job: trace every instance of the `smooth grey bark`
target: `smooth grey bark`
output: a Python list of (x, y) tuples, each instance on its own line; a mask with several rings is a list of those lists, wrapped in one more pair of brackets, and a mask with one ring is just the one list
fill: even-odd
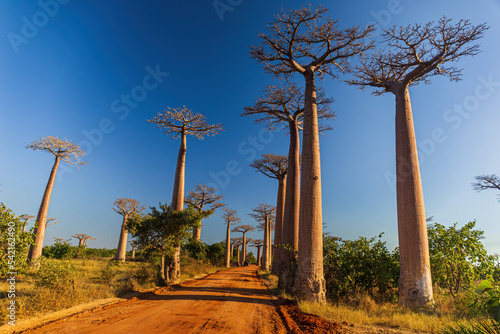
[(396, 115), (395, 119), (396, 135), (396, 163), (397, 185), (397, 206), (400, 259), (399, 300), (400, 304), (414, 309), (428, 305), (433, 299), (433, 295), (430, 265), (426, 219), (417, 148), (409, 91), (405, 85), (398, 85), (394, 92), (396, 101)]
[(60, 163), (60, 157), (56, 155), (55, 159), (44, 193), (38, 213), (36, 219), (36, 227), (34, 231), (35, 236), (34, 245), (31, 245), (29, 250), (28, 257), (28, 262), (32, 262), (40, 258), (42, 251), (44, 239), (46, 228), (46, 219), (51, 196), (58, 167)]
[(305, 93), (303, 132), (302, 162), (300, 194), (299, 235), (298, 264), (294, 285), (294, 293), (300, 299), (304, 299), (315, 302), (322, 303), (326, 301), (326, 285), (323, 270), (323, 245), (322, 222), (321, 175), (319, 138), (314, 68), (308, 67), (303, 74), (306, 82)]

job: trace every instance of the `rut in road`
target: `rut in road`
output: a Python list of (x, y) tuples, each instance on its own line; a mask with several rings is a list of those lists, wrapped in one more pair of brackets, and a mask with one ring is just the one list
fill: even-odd
[[(322, 326), (309, 326), (310, 330), (302, 331), (289, 313), (275, 301), (267, 288), (257, 276), (257, 266), (227, 269), (210, 275), (202, 279), (189, 282), (170, 290), (166, 288), (157, 290), (153, 293), (146, 293), (128, 301), (97, 309), (87, 311), (52, 323), (39, 328), (26, 331), (23, 333), (110, 333), (145, 333), (149, 334), (158, 333), (298, 333), (306, 332), (335, 333), (336, 325), (320, 319)], [(329, 329), (321, 330), (326, 325)]]

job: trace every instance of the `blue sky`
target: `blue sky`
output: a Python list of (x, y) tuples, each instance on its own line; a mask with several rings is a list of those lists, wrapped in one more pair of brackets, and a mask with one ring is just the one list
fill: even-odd
[[(48, 227), (45, 244), (52, 244), (54, 237), (69, 239), (74, 233), (85, 233), (98, 238), (88, 246), (113, 248), (117, 245), (121, 219), (111, 208), (116, 197), (132, 197), (149, 206), (171, 200), (172, 188), (179, 141), (172, 140), (146, 121), (166, 107), (186, 106), (207, 116), (208, 122), (224, 124), (225, 133), (201, 141), (188, 137), (186, 191), (201, 183), (219, 184), (228, 207), (236, 209), (244, 224), (256, 224), (248, 214), (260, 203), (276, 204), (277, 182), (253, 171), (248, 164), (263, 153), (288, 153), (288, 139), (284, 132), (267, 133), (250, 119), (239, 117), (244, 107), (252, 104), (273, 78), (263, 73), (262, 67), (248, 56), (250, 45), (260, 42), (257, 35), (282, 7), (289, 8), (291, 1), (220, 0), (229, 9), (218, 13), (212, 1), (80, 1), (72, 0), (12, 1), (0, 0), (0, 199), (17, 214), (36, 214), (53, 162), (51, 155), (26, 149), (25, 145), (43, 136), (52, 135), (70, 139), (87, 149), (89, 165), (77, 172), (61, 165), (53, 192), (48, 217), (56, 217), (60, 224)], [(494, 191), (474, 192), (470, 185), (475, 175), (500, 173), (500, 138), (498, 134), (500, 95), (499, 1), (436, 1), (430, 6), (407, 0), (374, 1), (362, 0), (338, 4), (331, 1), (311, 1), (330, 8), (330, 16), (338, 19), (342, 27), (378, 22), (378, 28), (437, 20), (444, 15), (456, 19), (469, 19), (475, 25), (486, 21), (491, 27), (481, 42), (483, 52), (474, 58), (464, 58), (457, 65), (463, 69), (463, 80), (457, 84), (436, 76), (432, 84), (414, 87), (410, 90), (420, 157), (426, 211), (435, 221), (448, 226), (456, 222), (462, 225), (477, 218), (477, 228), (485, 231), (484, 243), (490, 253), (500, 252), (500, 205)], [(382, 232), (391, 249), (397, 245), (396, 199), (393, 179), (395, 171), (394, 99), (392, 95), (377, 97), (329, 77), (320, 84), (335, 101), (336, 119), (332, 122), (333, 130), (320, 139), (323, 191), (323, 217), (330, 234), (345, 238), (370, 237)], [(220, 211), (204, 222), (201, 240), (210, 244), (224, 239), (225, 231)], [(262, 232), (253, 232), (248, 237), (262, 238)], [(295, 7), (305, 2), (293, 1)]]

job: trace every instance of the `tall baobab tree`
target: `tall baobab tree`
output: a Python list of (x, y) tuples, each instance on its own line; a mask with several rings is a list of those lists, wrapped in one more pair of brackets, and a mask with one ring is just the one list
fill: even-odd
[(232, 245), (230, 236), (231, 226), (235, 225), (240, 223), (240, 219), (237, 215), (236, 210), (231, 209), (227, 208), (223, 208), (224, 213), (223, 214), (223, 218), (227, 226), (226, 229), (226, 233), (225, 256), (225, 266), (228, 267), (230, 266), (230, 261), (232, 253)]
[(335, 77), (335, 69), (343, 70), (347, 67), (349, 58), (361, 54), (372, 46), (362, 42), (373, 30), (372, 26), (362, 29), (358, 27), (339, 29), (338, 23), (326, 15), (327, 9), (320, 6), (314, 9), (309, 5), (299, 9), (283, 10), (275, 17), (275, 21), (268, 25), (268, 33), (259, 35), (263, 44), (251, 47), (251, 57), (264, 64), (265, 70), (275, 76), (289, 77), (292, 73), (300, 73), (305, 79), (304, 102), (302, 160), (300, 192), (299, 235), (298, 266), (294, 284), (294, 292), (297, 297), (316, 302), (326, 301), (323, 267), (321, 181), (318, 117), (316, 83), (316, 76), (322, 77), (328, 75)]
[(132, 247), (132, 250), (131, 259), (135, 259), (135, 254), (138, 244), (139, 243), (135, 240), (133, 240), (129, 241), (129, 242)]
[[(263, 96), (258, 98), (253, 106), (246, 107), (242, 116), (255, 116), (255, 124), (266, 124), (267, 130), (271, 131), (277, 129), (288, 129), (290, 138), (286, 181), (284, 207), (281, 219), (279, 199), (280, 189), (278, 191), (278, 200), (276, 217), (275, 244), (286, 244), (296, 252), (298, 248), (300, 190), (300, 149), (299, 132), (302, 128), (304, 108), (304, 92), (292, 83), (288, 83), (280, 87), (271, 85), (267, 86)], [(286, 286), (286, 274), (293, 258), (293, 253), (285, 252), (285, 248), (277, 248), (275, 260), (272, 269), (278, 271), (280, 290)], [(317, 101), (318, 120), (333, 120), (335, 115), (330, 109), (332, 99), (325, 98), (323, 92), (318, 92)], [(330, 126), (323, 124), (319, 124), (319, 131), (332, 130)], [(282, 227), (282, 233), (278, 233), (280, 224)], [(281, 243), (276, 241), (282, 236)]]
[(29, 220), (35, 217), (35, 216), (30, 215), (26, 214), (19, 216), (19, 219), (23, 221), (24, 221), (23, 227), (22, 229), (22, 233), (25, 233), (27, 228), (28, 220)]
[(472, 56), (479, 53), (479, 44), (470, 45), (470, 43), (480, 39), (487, 27), (484, 23), (473, 27), (466, 19), (452, 25), (451, 20), (444, 17), (436, 22), (430, 22), (424, 25), (415, 24), (404, 27), (392, 27), (383, 33), (384, 48), (375, 52), (364, 59), (354, 72), (355, 79), (350, 80), (351, 84), (364, 88), (368, 86), (378, 88), (373, 94), (378, 95), (390, 92), (395, 95), (396, 113), (395, 121), (396, 135), (396, 168), (398, 228), (401, 270), (399, 285), (399, 304), (415, 309), (428, 304), (433, 300), (425, 210), (409, 90), (409, 87), (422, 83), (430, 83), (431, 76), (440, 75), (446, 76), (452, 81), (460, 80), (461, 70), (455, 67), (444, 65), (465, 56)]
[(249, 232), (253, 231), (255, 228), (254, 226), (248, 225), (239, 225), (232, 230), (232, 232), (239, 232), (243, 234), (242, 237), (242, 243), (243, 247), (242, 248), (242, 253), (243, 251), (241, 262), (244, 263), (246, 259), (246, 252), (247, 252), (246, 248), (247, 242), (246, 233)]
[(271, 234), (273, 222), (275, 218), (275, 212), (276, 208), (273, 206), (268, 204), (264, 204), (260, 203), (253, 211), (255, 213), (248, 214), (255, 219), (259, 223), (258, 228), (264, 231), (264, 238), (263, 253), (262, 258), (261, 269), (267, 271), (270, 269), (271, 261), (271, 248), (272, 244), (271, 239)]
[(240, 237), (236, 238), (232, 238), (231, 241), (233, 245), (233, 247), (236, 247), (236, 251), (237, 255), (236, 254), (237, 262), (240, 263), (241, 263), (241, 256), (240, 247), (243, 243), (242, 238)]
[[(476, 176), (475, 178), (476, 182), (472, 184), (474, 190), (478, 191), (478, 192), (483, 190), (490, 189), (500, 190), (500, 177), (499, 177), (494, 174), (490, 175), (484, 175)], [(500, 195), (498, 195), (498, 199), (500, 202)]]
[(114, 202), (113, 210), (119, 214), (123, 216), (123, 218), (117, 252), (114, 260), (125, 261), (126, 255), (126, 251), (128, 232), (129, 229), (127, 223), (128, 219), (144, 210), (146, 206), (141, 206), (139, 201), (129, 198), (118, 198)]
[[(278, 193), (277, 198), (275, 227), (274, 238), (274, 243), (277, 247), (283, 243), (283, 217), (285, 206), (286, 180), (287, 174), (287, 157), (283, 155), (269, 154), (263, 154), (261, 159), (254, 160), (251, 166), (266, 176), (278, 180)], [(272, 268), (274, 273), (278, 274), (281, 270), (278, 269), (282, 267), (281, 260), (281, 248), (276, 249)]]
[(61, 161), (68, 163), (70, 165), (79, 167), (87, 164), (87, 162), (81, 159), (85, 156), (85, 152), (78, 145), (66, 139), (62, 139), (52, 136), (46, 136), (34, 141), (25, 147), (37, 151), (42, 151), (51, 153), (55, 156), (55, 160), (46, 186), (39, 210), (36, 219), (36, 224), (34, 232), (35, 236), (34, 244), (30, 246), (30, 249), (28, 255), (28, 261), (31, 262), (38, 259), (41, 255), (46, 227), (46, 219), (51, 196), (58, 167)]
[(84, 240), (83, 244), (84, 248), (87, 248), (88, 244), (88, 241), (91, 240), (96, 240), (98, 239), (90, 236), (87, 236)]
[(257, 264), (260, 268), (261, 264), (261, 249), (264, 243), (264, 240), (260, 239), (255, 239), (252, 241), (252, 245), (257, 248)]
[[(196, 185), (194, 191), (189, 191), (188, 196), (186, 196), (185, 201), (188, 205), (193, 207), (201, 213), (207, 204), (210, 210), (214, 211), (218, 208), (224, 206), (224, 203), (220, 202), (224, 197), (221, 195), (217, 195), (217, 190), (209, 186), (202, 184)], [(193, 228), (193, 239), (200, 241), (201, 236), (201, 222), (200, 226)]]
[[(205, 135), (209, 136), (213, 136), (223, 131), (221, 124), (208, 124), (204, 115), (197, 113), (195, 114), (185, 106), (181, 108), (173, 108), (167, 107), (166, 109), (147, 121), (154, 124), (173, 139), (180, 138), (181, 140), (177, 160), (171, 206), (174, 211), (182, 211), (184, 206), (185, 163), (187, 147), (186, 140), (187, 135), (191, 135), (203, 141)], [(165, 270), (168, 270), (169, 283), (178, 283), (180, 280), (180, 244), (176, 246), (176, 251), (173, 256), (169, 256), (165, 258)]]

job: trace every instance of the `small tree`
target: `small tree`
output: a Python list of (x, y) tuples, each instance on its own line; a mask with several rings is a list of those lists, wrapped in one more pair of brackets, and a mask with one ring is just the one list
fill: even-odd
[(246, 255), (247, 251), (246, 249), (247, 243), (246, 233), (249, 232), (253, 231), (255, 228), (254, 226), (248, 225), (239, 225), (232, 230), (232, 232), (239, 232), (243, 234), (242, 237), (242, 243), (243, 247), (242, 251), (243, 253), (241, 262), (244, 263), (246, 259)]
[(187, 240), (190, 234), (189, 231), (198, 224), (200, 220), (208, 216), (211, 212), (199, 212), (192, 208), (188, 208), (182, 211), (175, 210), (166, 204), (160, 204), (159, 209), (151, 207), (151, 213), (145, 216), (136, 215), (129, 220), (129, 228), (132, 235), (141, 249), (150, 260), (157, 258), (161, 259), (161, 265), (159, 269), (159, 274), (166, 283), (170, 283), (174, 281), (174, 277), (169, 277), (169, 275), (180, 276), (180, 272), (174, 274), (163, 260), (172, 258), (177, 251), (177, 247)]
[(88, 235), (84, 234), (74, 234), (76, 235), (72, 235), (72, 237), (78, 239), (79, 243), (78, 242), (78, 247), (83, 247), (84, 243), (84, 240), (88, 237), (89, 237)]
[[(178, 211), (183, 211), (184, 205), (185, 164), (187, 147), (186, 142), (187, 135), (191, 135), (203, 141), (205, 135), (209, 136), (213, 136), (224, 130), (221, 124), (217, 124), (211, 125), (207, 123), (204, 115), (200, 114), (195, 114), (185, 106), (181, 108), (171, 108), (167, 107), (164, 111), (159, 113), (151, 119), (146, 121), (154, 124), (173, 139), (181, 138), (180, 146), (177, 159), (172, 198), (172, 209)], [(171, 272), (166, 276), (172, 279), (172, 283), (180, 282), (180, 245), (177, 245), (176, 250), (171, 257), (165, 259), (166, 270)]]
[(129, 198), (117, 198), (114, 203), (114, 211), (123, 216), (123, 219), (121, 227), (120, 234), (115, 260), (121, 261), (125, 261), (126, 255), (126, 251), (128, 231), (129, 230), (128, 223), (129, 218), (133, 217), (134, 215), (139, 214), (145, 209), (145, 206), (141, 206), (139, 201)]
[(263, 44), (251, 48), (251, 57), (264, 64), (265, 71), (277, 76), (289, 76), (293, 73), (301, 74), (305, 81), (302, 162), (300, 200), (298, 267), (294, 289), (297, 297), (317, 302), (325, 302), (325, 281), (323, 277), (321, 179), (316, 77), (326, 74), (334, 76), (334, 69), (343, 70), (348, 64), (348, 59), (365, 51), (371, 47), (362, 42), (373, 30), (372, 26), (362, 29), (355, 27), (342, 30), (338, 28), (338, 23), (325, 15), (328, 10), (320, 6), (314, 9), (309, 5), (299, 9), (282, 10), (273, 23), (268, 25), (268, 33), (259, 35)]
[(42, 151), (51, 153), (56, 157), (45, 190), (36, 219), (35, 238), (34, 244), (30, 248), (28, 256), (28, 261), (32, 262), (41, 256), (46, 226), (46, 219), (52, 191), (58, 167), (61, 161), (63, 161), (71, 165), (79, 167), (87, 164), (87, 162), (82, 160), (85, 155), (85, 153), (77, 144), (65, 139), (64, 140), (53, 136), (47, 136), (34, 141), (25, 147), (37, 151)]
[(472, 221), (461, 228), (457, 228), (457, 223), (447, 228), (445, 226), (435, 223), (428, 227), (430, 259), (434, 283), (444, 289), (448, 290), (454, 298), (459, 292), (464, 285), (468, 286), (478, 279), (491, 279), (494, 272), (494, 257), (488, 255), (481, 241), (483, 237), (484, 232), (479, 230), (474, 230), (476, 222)]
[(232, 254), (231, 245), (232, 245), (230, 236), (231, 226), (235, 225), (240, 223), (240, 219), (237, 215), (236, 210), (233, 210), (228, 208), (224, 208), (223, 211), (224, 211), (223, 218), (227, 226), (226, 227), (226, 232), (225, 255), (225, 266), (228, 267), (230, 266), (230, 261)]
[(19, 219), (25, 222), (24, 223), (22, 230), (23, 233), (26, 232), (28, 221), (29, 220), (33, 218), (35, 218), (35, 216), (25, 214), (20, 216), (19, 215)]
[[(485, 175), (475, 176), (476, 182), (472, 184), (474, 190), (479, 191), (477, 192), (488, 189), (500, 190), (500, 177), (499, 177), (494, 174), (492, 175)], [(498, 199), (500, 202), (500, 195), (498, 195)]]
[(431, 22), (424, 25), (411, 25), (404, 27), (393, 27), (384, 32), (383, 36), (387, 49), (380, 50), (365, 58), (354, 74), (356, 78), (349, 82), (362, 88), (369, 86), (379, 88), (374, 93), (378, 95), (389, 92), (395, 95), (396, 109), (396, 168), (398, 227), (401, 267), (399, 291), (399, 303), (410, 308), (417, 308), (432, 303), (433, 296), (423, 195), (411, 104), (410, 100), (409, 87), (421, 83), (430, 83), (431, 76), (444, 75), (454, 82), (460, 79), (461, 70), (455, 67), (444, 65), (465, 56), (472, 56), (479, 53), (479, 44), (469, 45), (482, 37), (487, 27), (483, 24), (473, 27), (468, 21), (462, 20), (453, 25), (449, 19), (443, 17), (437, 23)]
[(255, 219), (259, 223), (258, 228), (264, 231), (264, 240), (262, 261), (261, 268), (262, 270), (269, 271), (271, 263), (271, 246), (272, 248), (271, 235), (272, 227), (275, 217), (275, 212), (276, 208), (273, 206), (268, 204), (264, 204), (260, 203), (253, 211), (255, 213), (249, 215)]
[[(201, 213), (205, 206), (209, 206), (210, 210), (214, 211), (219, 208), (225, 205), (221, 202), (224, 196), (220, 195), (217, 195), (217, 190), (209, 186), (202, 184), (195, 186), (195, 190), (189, 192), (185, 199), (185, 203), (199, 211)], [(201, 221), (200, 226), (193, 229), (193, 238), (198, 241), (200, 241), (201, 235)]]

